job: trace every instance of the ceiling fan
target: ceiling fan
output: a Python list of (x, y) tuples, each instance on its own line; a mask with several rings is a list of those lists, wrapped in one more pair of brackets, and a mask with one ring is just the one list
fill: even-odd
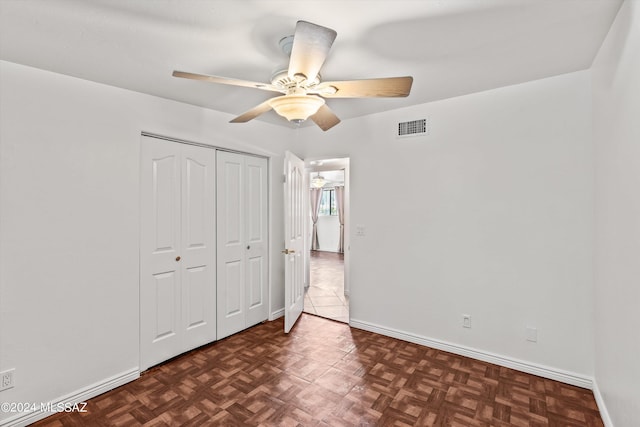
[(261, 83), (210, 75), (198, 74), (174, 70), (173, 76), (222, 84), (254, 88), (284, 94), (273, 98), (264, 102), (233, 119), (230, 123), (245, 123), (272, 109), (290, 121), (299, 124), (310, 117), (324, 132), (337, 124), (341, 121), (326, 104), (324, 98), (404, 97), (409, 95), (413, 80), (411, 76), (357, 80), (333, 81), (322, 82), (319, 72), (337, 35), (335, 30), (304, 21), (297, 21), (294, 35), (281, 40), (281, 46), (287, 51), (287, 44), (290, 49), (290, 59), (288, 69), (277, 72), (272, 76), (271, 83)]

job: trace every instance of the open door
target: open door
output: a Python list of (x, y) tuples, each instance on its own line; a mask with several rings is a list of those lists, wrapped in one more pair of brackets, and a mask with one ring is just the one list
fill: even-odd
[(304, 162), (292, 153), (287, 151), (285, 155), (284, 169), (285, 177), (284, 201), (285, 223), (285, 248), (282, 252), (286, 258), (285, 265), (285, 323), (284, 327), (285, 333), (289, 332), (299, 317), (303, 309), (304, 299), (304, 232), (305, 228), (304, 207)]

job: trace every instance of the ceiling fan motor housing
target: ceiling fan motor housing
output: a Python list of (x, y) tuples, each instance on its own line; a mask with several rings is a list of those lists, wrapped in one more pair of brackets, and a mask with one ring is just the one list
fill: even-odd
[(313, 88), (319, 84), (321, 77), (319, 73), (313, 81), (308, 81), (304, 75), (296, 75), (302, 78), (291, 78), (288, 73), (288, 69), (282, 69), (284, 70), (279, 70), (274, 73), (271, 78), (271, 84), (288, 92), (293, 89), (299, 88), (301, 89), (308, 90)]

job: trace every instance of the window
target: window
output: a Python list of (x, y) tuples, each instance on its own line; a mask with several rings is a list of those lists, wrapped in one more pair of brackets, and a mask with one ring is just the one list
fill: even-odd
[(321, 216), (337, 215), (336, 203), (335, 198), (335, 193), (334, 189), (324, 189), (321, 197), (318, 215)]

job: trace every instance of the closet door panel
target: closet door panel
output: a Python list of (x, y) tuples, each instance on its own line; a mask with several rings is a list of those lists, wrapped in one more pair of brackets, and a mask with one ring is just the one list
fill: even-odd
[(215, 211), (215, 150), (143, 136), (141, 143), (141, 188), (140, 283), (140, 364), (142, 370), (196, 347), (216, 340), (215, 268), (216, 264)]
[(176, 337), (179, 332), (178, 328), (179, 308), (177, 301), (179, 301), (179, 278), (175, 271), (171, 272), (153, 274), (153, 280), (148, 291), (155, 303), (151, 309), (153, 310), (152, 329), (151, 337), (152, 343), (156, 344), (163, 341), (168, 342), (172, 338)]
[(187, 145), (182, 145), (182, 172), (181, 222), (182, 244), (180, 264), (182, 269), (182, 325), (184, 332), (183, 347), (185, 351), (216, 340), (216, 280), (215, 199), (215, 150), (207, 148)]
[(180, 250), (180, 151), (178, 145), (165, 141), (159, 141), (144, 137), (141, 144), (141, 233), (140, 256), (140, 316), (141, 366), (142, 370), (176, 355), (182, 352), (181, 333), (180, 301), (181, 267), (175, 260)]
[(223, 245), (229, 250), (233, 250), (236, 258), (241, 255), (240, 246), (243, 242), (244, 238), (243, 219), (244, 209), (242, 197), (243, 192), (242, 189), (244, 183), (242, 158), (238, 158), (236, 154), (218, 152), (219, 158), (218, 165), (221, 176), (220, 185), (218, 188), (219, 199), (222, 213), (221, 218), (224, 220), (225, 228), (220, 230)]
[(249, 258), (247, 263), (248, 267), (247, 281), (248, 297), (248, 309), (250, 310), (258, 308), (266, 302), (263, 294), (264, 286), (264, 282), (263, 278), (264, 274), (264, 257), (256, 257), (254, 258)]
[[(239, 261), (231, 261), (224, 264), (224, 270), (222, 273), (225, 284), (224, 288), (222, 288), (224, 295), (224, 317), (227, 319), (234, 317), (240, 317), (243, 311), (243, 277), (244, 277), (242, 265), (243, 263)], [(243, 325), (238, 324), (238, 327), (242, 327)]]
[(247, 166), (246, 170), (247, 180), (246, 194), (248, 210), (247, 208), (246, 229), (248, 243), (263, 244), (265, 240), (266, 234), (263, 220), (267, 214), (266, 209), (266, 196), (263, 189), (266, 178), (266, 172), (260, 161), (264, 159), (247, 159)]
[(249, 156), (245, 156), (245, 162), (246, 179), (245, 194), (247, 207), (245, 221), (245, 225), (247, 240), (247, 247), (246, 256), (248, 261), (246, 266), (247, 312), (246, 321), (248, 327), (268, 319), (268, 303), (268, 182), (267, 177), (268, 168), (267, 159)]
[[(186, 269), (186, 274), (183, 275), (183, 291), (184, 310), (183, 315), (185, 324), (183, 325), (187, 331), (192, 331), (197, 328), (204, 328), (210, 321), (208, 317), (209, 312), (207, 303), (210, 298), (208, 282), (208, 270), (206, 266), (200, 266)], [(212, 340), (210, 336), (204, 343), (215, 340), (215, 335)]]
[(207, 229), (207, 217), (209, 208), (208, 203), (207, 191), (212, 189), (207, 184), (208, 173), (207, 165), (199, 162), (190, 156), (183, 159), (184, 173), (184, 188), (183, 197), (184, 217), (183, 226), (184, 246), (186, 250), (193, 251), (197, 251), (208, 246), (211, 242), (207, 241), (209, 236), (210, 230)]
[(217, 227), (218, 232), (217, 247), (218, 259), (217, 272), (217, 333), (218, 339), (224, 338), (245, 328), (245, 291), (244, 287), (245, 279), (245, 231), (243, 218), (245, 214), (244, 185), (244, 158), (240, 154), (217, 151), (217, 200), (218, 204)]

